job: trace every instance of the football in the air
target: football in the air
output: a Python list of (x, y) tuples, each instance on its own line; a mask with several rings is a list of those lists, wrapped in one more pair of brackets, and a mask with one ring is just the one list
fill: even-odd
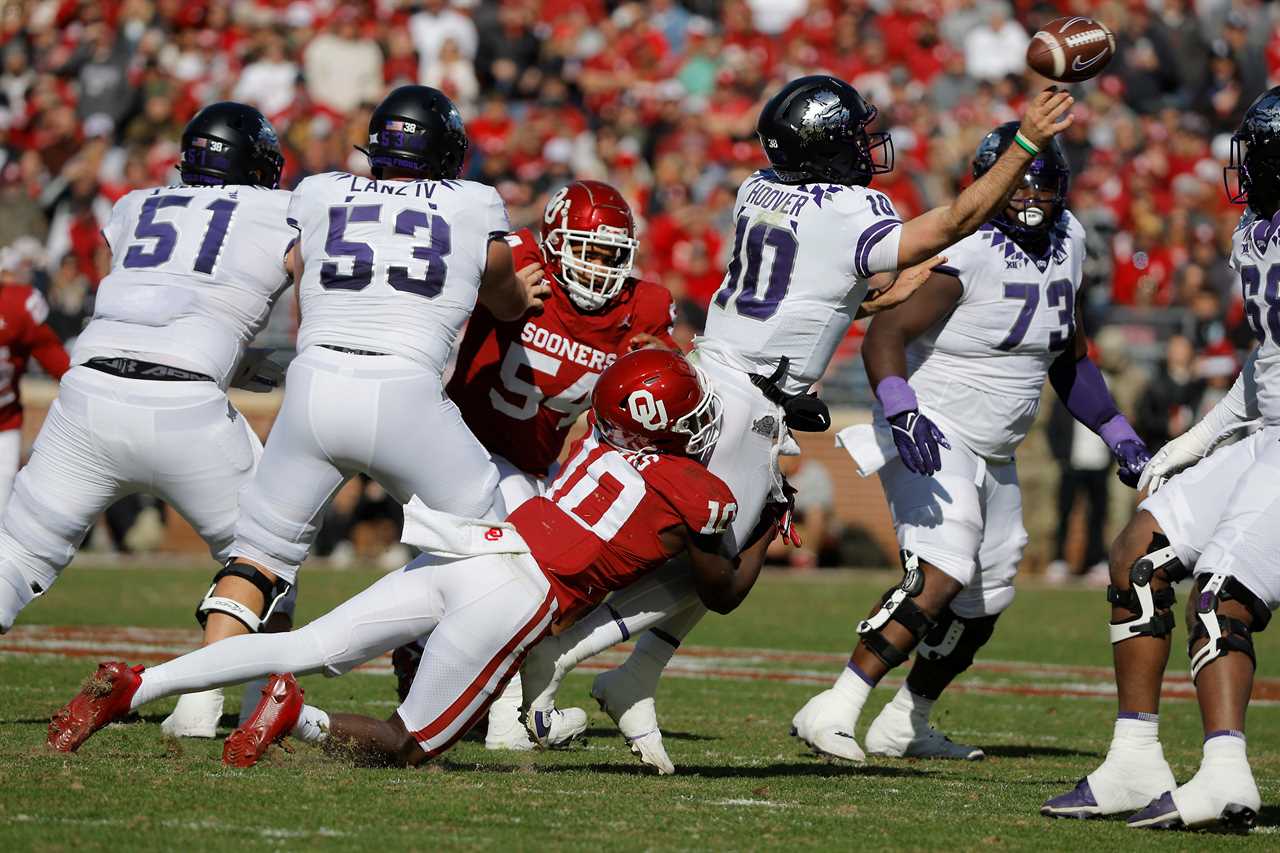
[(1104, 69), (1115, 54), (1116, 42), (1112, 30), (1091, 17), (1074, 16), (1053, 19), (1033, 36), (1027, 50), (1026, 60), (1029, 67), (1044, 77), (1060, 82), (1080, 82), (1094, 77)]

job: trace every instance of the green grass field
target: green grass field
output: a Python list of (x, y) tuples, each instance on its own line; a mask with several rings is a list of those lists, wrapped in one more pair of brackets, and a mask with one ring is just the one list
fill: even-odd
[[(990, 757), (980, 764), (874, 759), (862, 769), (819, 762), (787, 734), (792, 712), (837, 674), (853, 638), (856, 619), (892, 579), (888, 574), (824, 573), (806, 577), (767, 576), (737, 614), (708, 618), (690, 638), (659, 693), (659, 708), (677, 777), (647, 776), (587, 695), (591, 672), (573, 675), (561, 696), (562, 704), (591, 704), (591, 726), (585, 743), (557, 753), (492, 753), (467, 740), (437, 765), (415, 771), (356, 769), (299, 744), (291, 754), (275, 748), (261, 765), (245, 772), (220, 765), (221, 741), (166, 741), (157, 726), (173, 701), (148, 707), (142, 722), (116, 725), (100, 733), (74, 756), (51, 755), (43, 745), (48, 716), (73, 694), (103, 651), (132, 660), (157, 661), (195, 641), (192, 607), (208, 582), (208, 570), (74, 568), (0, 641), (0, 850), (109, 849), (298, 849), (577, 848), (640, 849), (763, 848), (950, 849), (1277, 849), (1280, 830), (1280, 684), (1269, 682), (1269, 701), (1252, 708), (1249, 727), (1251, 759), (1266, 807), (1251, 838), (1230, 838), (1130, 831), (1120, 822), (1048, 821), (1036, 813), (1044, 798), (1065, 790), (1097, 764), (1109, 740), (1114, 708), (1107, 672), (1106, 606), (1098, 590), (1023, 589), (977, 666), (939, 703), (934, 722), (958, 740), (983, 746)], [(393, 680), (382, 665), (338, 679), (304, 678), (308, 701), (330, 710), (388, 715), (394, 706)], [(1180, 780), (1193, 773), (1200, 755), (1200, 721), (1188, 693), (1185, 658), (1176, 653), (1162, 729), (1166, 752)], [(364, 586), (373, 575), (316, 568), (305, 572), (300, 616), (311, 618)], [(1280, 629), (1259, 636), (1260, 676), (1280, 675)], [(878, 688), (861, 721), (859, 735), (897, 687)]]

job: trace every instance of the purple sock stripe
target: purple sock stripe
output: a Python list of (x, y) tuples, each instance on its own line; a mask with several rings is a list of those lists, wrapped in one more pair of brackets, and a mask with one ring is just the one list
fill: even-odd
[(1118, 712), (1116, 720), (1136, 720), (1154, 723), (1159, 723), (1159, 714), (1155, 714), (1146, 712)]
[(652, 628), (650, 633), (672, 646), (675, 650), (681, 646), (681, 641), (669, 633), (658, 628)]
[(625, 641), (629, 639), (631, 635), (629, 630), (621, 617), (616, 610), (606, 603), (602, 606), (606, 608), (620, 630), (621, 636), (621, 641)]
[(866, 673), (851, 660), (847, 663), (847, 668), (863, 681), (870, 687), (875, 687), (877, 682), (872, 680)]
[(1245, 741), (1245, 735), (1243, 731), (1237, 730), (1217, 730), (1209, 733), (1205, 736), (1204, 741), (1206, 743), (1210, 740), (1219, 737), (1234, 737)]

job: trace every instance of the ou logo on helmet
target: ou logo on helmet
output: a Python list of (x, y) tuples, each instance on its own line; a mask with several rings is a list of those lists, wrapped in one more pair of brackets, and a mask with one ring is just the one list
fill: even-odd
[(545, 208), (544, 219), (547, 224), (555, 224), (558, 220), (562, 221), (568, 215), (570, 203), (567, 198), (570, 186), (563, 186), (549, 200)]
[(630, 395), (627, 402), (629, 412), (633, 419), (642, 426), (649, 430), (655, 431), (667, 428), (670, 422), (664, 402), (658, 399), (649, 391), (641, 388)]

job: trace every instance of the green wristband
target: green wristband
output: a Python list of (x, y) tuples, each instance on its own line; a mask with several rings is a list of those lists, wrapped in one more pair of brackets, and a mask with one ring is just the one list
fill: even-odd
[(1034, 157), (1040, 153), (1040, 149), (1032, 143), (1019, 131), (1017, 131), (1014, 138), (1014, 142), (1025, 151), (1029, 154)]

